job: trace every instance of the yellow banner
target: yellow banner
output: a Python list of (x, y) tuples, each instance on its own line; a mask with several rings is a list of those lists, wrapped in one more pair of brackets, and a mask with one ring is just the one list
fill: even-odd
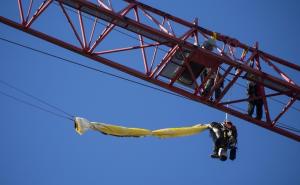
[(139, 137), (152, 136), (161, 138), (165, 138), (178, 137), (187, 136), (197, 134), (207, 129), (208, 125), (197, 124), (197, 125), (192, 126), (188, 127), (170, 128), (160, 129), (151, 131), (151, 130), (140, 128), (134, 128), (126, 127), (115, 125), (96, 122), (89, 122), (87, 119), (83, 118), (76, 117), (75, 120), (75, 124), (76, 132), (80, 134), (82, 134), (86, 131), (90, 129), (98, 131), (104, 134), (121, 137)]

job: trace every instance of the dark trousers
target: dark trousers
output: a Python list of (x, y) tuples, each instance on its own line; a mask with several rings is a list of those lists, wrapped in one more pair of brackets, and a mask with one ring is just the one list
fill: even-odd
[(220, 97), (221, 93), (222, 92), (220, 87), (219, 87), (215, 89), (215, 99), (218, 99)]
[(203, 95), (205, 96), (210, 92), (212, 87), (214, 83), (214, 79), (210, 79), (212, 78), (208, 79), (206, 83), (204, 88)]
[(262, 113), (263, 100), (261, 99), (255, 99), (257, 100), (252, 100), (248, 102), (248, 115), (251, 116), (252, 116), (252, 115), (254, 111), (254, 107), (256, 107), (256, 119), (257, 119), (261, 120), (262, 116), (263, 111)]
[[(214, 84), (214, 79), (208, 79), (208, 80), (205, 85), (204, 90), (201, 95), (204, 96), (206, 96), (211, 90)], [(221, 88), (220, 86), (216, 88), (214, 92), (215, 96), (215, 99), (218, 99), (220, 97), (222, 90), (221, 92)]]

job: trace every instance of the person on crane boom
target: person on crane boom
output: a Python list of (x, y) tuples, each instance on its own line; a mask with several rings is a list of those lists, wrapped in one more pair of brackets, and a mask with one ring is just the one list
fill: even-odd
[(248, 115), (252, 117), (253, 111), (254, 113), (254, 109), (256, 106), (256, 119), (261, 120), (263, 112), (262, 109), (263, 105), (263, 101), (262, 97), (261, 88), (262, 88), (260, 84), (256, 82), (252, 81), (249, 81), (248, 83), (247, 92), (249, 100), (248, 103)]
[[(217, 71), (212, 73), (209, 77), (206, 83), (202, 92), (201, 93), (202, 96), (206, 96), (210, 91), (212, 88), (216, 83), (220, 77), (219, 70)], [(202, 45), (201, 47), (212, 52), (217, 45), (216, 44), (216, 35), (214, 32), (214, 35), (206, 40)], [(223, 81), (215, 90), (215, 99), (218, 99), (221, 93), (221, 89), (223, 86)], [(205, 68), (202, 73), (201, 76), (201, 80), (204, 81), (208, 74), (212, 69), (210, 68)]]
[(213, 36), (209, 38), (205, 41), (203, 43), (201, 47), (204, 49), (211, 51), (213, 51), (213, 50), (216, 46), (216, 38)]
[(223, 123), (213, 122), (209, 124), (210, 134), (213, 140), (214, 144), (213, 154), (210, 156), (213, 158), (218, 158), (222, 161), (228, 160), (227, 159), (227, 149), (230, 149), (230, 154), (229, 158), (233, 161), (236, 157), (236, 152), (237, 146), (236, 148), (237, 142), (237, 130), (235, 126), (229, 120), (225, 120)]

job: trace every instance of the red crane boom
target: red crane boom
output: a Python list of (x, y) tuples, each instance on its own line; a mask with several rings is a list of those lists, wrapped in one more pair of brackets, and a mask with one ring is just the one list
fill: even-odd
[[(259, 50), (259, 45), (249, 46), (231, 37), (200, 27), (196, 18), (193, 22), (189, 22), (134, 0), (124, 0), (125, 6), (119, 11), (115, 11), (108, 0), (108, 4), (98, 0), (98, 4), (83, 0), (44, 0), (33, 14), (33, 1), (26, 1), (18, 0), (18, 7), (20, 15), (20, 21), (15, 20), (0, 16), (0, 22), (7, 25), (59, 46), (149, 82), (190, 99), (230, 114), (274, 132), (300, 142), (300, 134), (278, 125), (278, 121), (290, 109), (292, 105), (300, 99), (300, 86), (282, 70), (300, 72), (300, 66)], [(237, 104), (246, 102), (250, 99), (245, 98), (246, 93), (232, 98), (231, 94), (236, 88), (240, 81), (246, 85), (246, 81), (254, 81), (262, 85), (261, 91), (265, 116), (261, 121), (248, 115), (243, 111), (227, 104)], [(74, 36), (74, 40), (67, 40), (58, 36), (51, 35), (50, 31), (44, 31), (35, 24), (39, 21), (43, 21), (43, 17), (48, 17), (54, 12), (60, 11), (65, 18), (65, 26), (70, 28), (65, 32)], [(126, 47), (117, 47), (113, 49), (103, 49), (102, 43), (110, 37), (116, 29), (119, 32), (124, 32), (138, 37), (138, 45)], [(112, 55), (117, 53), (134, 51), (141, 50), (141, 58), (130, 62), (115, 59)], [(285, 98), (285, 104), (279, 112), (274, 110), (270, 99), (275, 96)], [(213, 86), (207, 94), (203, 95), (204, 87), (213, 73), (219, 75)], [(201, 48), (201, 43), (211, 38), (216, 41), (216, 48), (211, 51)], [(214, 92), (224, 81), (225, 86), (222, 90), (220, 96), (213, 100), (212, 96)], [(101, 33), (94, 39), (96, 30), (105, 24)], [(201, 78), (201, 74), (206, 69), (210, 70), (205, 77)], [(86, 22), (92, 19), (94, 23), (88, 27)], [(91, 30), (89, 40), (87, 36), (87, 30)], [(231, 101), (224, 101), (228, 96)], [(76, 15), (79, 21), (73, 20)], [(52, 29), (63, 29), (59, 27)], [(25, 11), (25, 7), (29, 8)]]

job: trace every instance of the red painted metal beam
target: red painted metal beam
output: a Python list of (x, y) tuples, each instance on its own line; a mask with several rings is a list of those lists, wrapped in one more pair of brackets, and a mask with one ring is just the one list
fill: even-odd
[(131, 50), (144, 48), (156, 46), (161, 45), (160, 43), (157, 43), (153, 44), (149, 44), (145, 45), (133, 46), (124, 48), (120, 48), (109, 50), (97, 52), (94, 52), (94, 54), (100, 55), (112, 53), (118, 52)]
[[(27, 24), (26, 27), (30, 27), (33, 23), (47, 8), (52, 2), (54, 0), (45, 0), (34, 14)], [(26, 21), (28, 20), (29, 16), (30, 9), (28, 12), (28, 17), (27, 15)], [(31, 10), (31, 5), (30, 8)]]
[[(101, 34), (94, 43), (91, 47), (88, 52), (92, 53), (96, 47), (101, 43), (99, 42), (102, 42), (107, 35), (113, 30), (116, 25), (112, 23), (108, 23), (110, 24), (105, 28)], [(120, 13), (118, 13), (121, 17), (125, 16), (134, 6), (132, 5), (128, 5), (127, 7), (120, 11)]]
[[(74, 8), (79, 8), (84, 11), (82, 7), (87, 7), (84, 9), (89, 9), (85, 12), (94, 16), (98, 16), (97, 14), (93, 15), (90, 11), (96, 12), (100, 12), (105, 15), (110, 17), (114, 20), (122, 22), (126, 22), (126, 26), (120, 25), (125, 29), (132, 31), (156, 41), (161, 41), (158, 39), (163, 39), (164, 41), (163, 43), (168, 46), (173, 47), (178, 44), (183, 45), (191, 50), (196, 49), (194, 45), (188, 42), (174, 36), (165, 33), (165, 32), (157, 30), (146, 25), (140, 23), (129, 18), (125, 18), (125, 17), (108, 10), (95, 5), (89, 2), (81, 0), (56, 0)], [(244, 71), (248, 72), (264, 79), (268, 80), (273, 83), (290, 88), (290, 91), (297, 94), (300, 94), (300, 87), (297, 86), (263, 72), (254, 69), (244, 64), (242, 64), (227, 57), (218, 55), (218, 54), (210, 52), (206, 50), (201, 48), (197, 48), (198, 52), (202, 55), (209, 56), (215, 60), (210, 62), (223, 62), (234, 67), (242, 69)], [(140, 32), (130, 29), (132, 26), (137, 28)], [(138, 5), (142, 4), (135, 1), (132, 2)], [(194, 30), (195, 24), (190, 23), (193, 28)], [(245, 47), (246, 49), (251, 50), (249, 47)], [(187, 22), (183, 20), (184, 24), (187, 24)], [(252, 51), (256, 53), (256, 50), (252, 50)], [(292, 96), (290, 93), (286, 95)], [(274, 88), (267, 85), (270, 88)], [(286, 91), (281, 93), (287, 93)]]
[(23, 9), (22, 0), (18, 0), (18, 4), (20, 16), (21, 22), (24, 26), (26, 23), (26, 22), (24, 18), (24, 13)]
[[(148, 65), (147, 58), (145, 50), (145, 48), (141, 48), (142, 55), (144, 64), (145, 72), (147, 74), (149, 74), (149, 69)], [(137, 22), (140, 22), (139, 14), (137, 9), (135, 6), (134, 11), (135, 17)], [(139, 41), (141, 46), (144, 45), (144, 40), (143, 36), (139, 34), (138, 37), (139, 35)]]
[[(242, 44), (237, 40), (208, 30), (200, 27), (195, 23), (191, 23), (170, 15), (161, 11), (133, 0), (125, 0), (131, 3), (117, 14), (111, 9), (104, 8), (83, 0), (56, 0), (60, 3), (71, 7), (77, 10), (82, 38), (80, 38), (68, 15), (63, 7), (64, 14), (68, 21), (79, 42), (80, 46), (76, 46), (35, 30), (26, 26), (29, 16), (24, 17), (22, 2), (23, 1), (19, 0), (19, 9), (21, 20), (20, 24), (0, 16), (1, 22), (42, 39), (109, 66), (172, 91), (192, 100), (202, 103), (214, 108), (228, 113), (272, 131), (296, 140), (300, 142), (300, 136), (283, 128), (280, 128), (273, 124), (269, 124), (270, 121), (258, 120), (250, 117), (242, 112), (236, 110), (225, 106), (224, 103), (219, 103), (220, 100), (234, 84), (239, 77), (235, 77), (230, 82), (225, 88), (220, 99), (216, 101), (209, 101), (209, 97), (203, 97), (198, 94), (199, 90), (204, 86), (205, 80), (195, 87), (194, 91), (185, 90), (184, 88), (174, 86), (176, 80), (180, 75), (180, 71), (168, 82), (164, 82), (159, 76), (161, 72), (172, 57), (183, 49), (189, 50), (198, 57), (190, 57), (182, 63), (186, 66), (193, 81), (197, 81), (189, 65), (191, 61), (204, 65), (219, 64), (226, 65), (227, 69), (218, 83), (220, 84), (233, 68), (239, 69), (238, 76), (243, 72), (253, 74), (258, 78), (254, 80), (262, 83), (265, 80), (278, 86), (287, 87), (283, 90), (273, 89), (278, 93), (292, 97), (296, 101), (295, 97), (299, 99), (300, 95), (300, 88), (297, 84), (277, 78), (257, 69), (254, 69), (247, 64), (253, 57), (258, 58), (262, 58), (272, 65), (276, 62), (288, 67), (292, 67), (297, 70), (299, 66), (262, 52), (254, 48)], [(145, 45), (142, 40), (144, 36), (160, 44), (169, 47), (169, 51), (158, 65), (155, 67), (153, 58), (151, 64), (150, 69), (143, 71), (134, 69), (118, 63), (99, 56), (98, 54), (109, 53), (133, 49), (151, 47), (151, 44)], [(141, 45), (138, 47), (134, 46), (125, 48), (93, 52), (94, 49), (117, 25), (140, 36)], [(89, 14), (95, 17), (95, 19), (102, 19), (108, 23), (107, 27), (90, 48), (96, 25), (96, 20), (94, 23), (88, 44), (85, 35), (84, 24), (82, 19), (81, 12)], [(218, 41), (224, 41), (223, 49), (221, 53), (214, 53), (196, 46), (187, 39), (193, 34), (195, 38), (199, 33), (206, 38), (215, 34)], [(232, 53), (231, 58), (223, 53), (225, 46), (243, 48), (250, 53), (251, 57), (244, 61), (246, 55), (242, 54), (241, 61), (236, 60)], [(139, 8), (145, 13), (147, 18), (149, 18), (161, 29), (156, 29), (141, 22), (137, 16), (136, 20), (126, 17), (129, 11), (134, 9), (137, 14)], [(187, 27), (187, 33), (181, 37), (177, 37), (169, 21), (171, 20)], [(41, 6), (37, 11), (37, 15), (29, 20), (35, 20), (46, 9), (52, 0), (44, 0), (49, 3), (47, 6)], [(163, 20), (162, 24), (148, 14), (150, 12), (162, 16)], [(167, 33), (161, 28), (166, 20), (173, 34)], [(284, 114), (291, 105), (290, 103), (276, 118), (276, 121)], [(272, 84), (264, 84), (266, 87), (273, 88)], [(143, 59), (145, 67), (148, 67), (147, 62)], [(217, 84), (211, 89), (210, 95), (214, 90)], [(155, 49), (154, 57), (156, 56), (157, 46)], [(31, 11), (31, 4), (28, 11)], [(212, 65), (214, 69), (217, 65)], [(278, 68), (274, 70), (280, 72)], [(266, 101), (267, 94), (264, 98)]]
[[(208, 35), (213, 36), (214, 32), (199, 26), (194, 27), (196, 25), (192, 23), (184, 20), (175, 16), (171, 15), (167, 13), (142, 3), (135, 0), (123, 0), (130, 3), (134, 3), (139, 6), (146, 10), (147, 10), (162, 16), (168, 18), (168, 19), (183, 25), (187, 27), (194, 28), (196, 28), (201, 32)], [(249, 51), (254, 52), (257, 50), (255, 47), (249, 46), (238, 41), (238, 40), (225, 35), (219, 34), (221, 33), (216, 33), (217, 40), (221, 41), (226, 43), (230, 41), (234, 41), (235, 46)], [(258, 50), (258, 55), (261, 55), (266, 57), (275, 62), (294, 69), (300, 71), (300, 66), (297, 65), (289, 62), (285, 60), (267, 53), (260, 50)]]
[(278, 127), (270, 125), (263, 121), (252, 118), (244, 114), (233, 109), (227, 107), (223, 105), (208, 101), (203, 97), (194, 95), (194, 94), (186, 91), (177, 87), (171, 86), (167, 83), (166, 83), (154, 78), (151, 78), (147, 75), (138, 71), (104, 58), (94, 55), (87, 53), (81, 48), (79, 48), (73, 45), (60, 40), (38, 31), (30, 28), (25, 28), (24, 25), (17, 23), (13, 21), (0, 16), (0, 22), (17, 29), (37, 37), (64, 48), (91, 59), (117, 69), (126, 73), (147, 81), (181, 95), (187, 98), (207, 105), (214, 108), (228, 113), (237, 117), (255, 124), (264, 128), (300, 142), (300, 136), (296, 134)]

